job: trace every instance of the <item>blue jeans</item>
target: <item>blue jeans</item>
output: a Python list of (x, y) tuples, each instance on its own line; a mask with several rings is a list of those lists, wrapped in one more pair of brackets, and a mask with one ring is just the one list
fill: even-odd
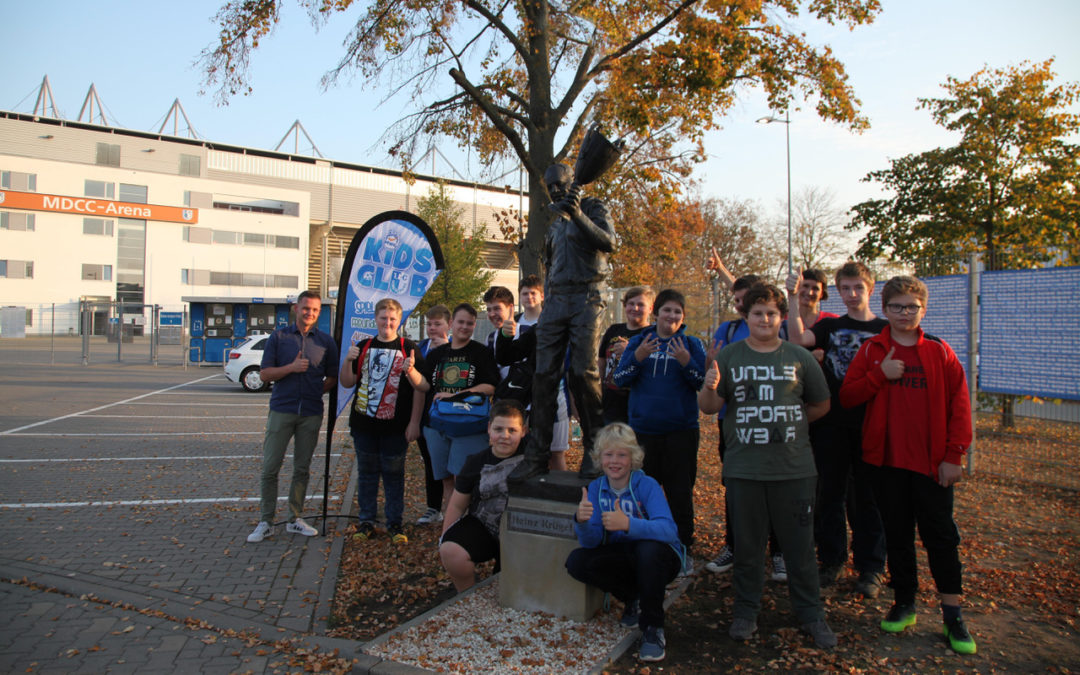
[(402, 523), (404, 492), (404, 468), (408, 443), (403, 434), (382, 434), (352, 430), (352, 435), (357, 458), (358, 476), (357, 496), (359, 521), (375, 521), (377, 513), (377, 499), (380, 475), (383, 483), (385, 502), (384, 507), (387, 525), (400, 527)]

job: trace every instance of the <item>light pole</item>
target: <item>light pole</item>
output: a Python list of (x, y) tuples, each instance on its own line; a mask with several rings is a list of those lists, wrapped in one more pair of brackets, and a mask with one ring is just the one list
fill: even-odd
[(792, 215), (791, 192), (791, 173), (790, 150), (790, 123), (789, 114), (786, 109), (784, 119), (774, 116), (763, 117), (756, 120), (758, 124), (781, 123), (785, 124), (787, 171), (787, 216), (788, 274), (790, 275), (793, 271), (792, 246)]

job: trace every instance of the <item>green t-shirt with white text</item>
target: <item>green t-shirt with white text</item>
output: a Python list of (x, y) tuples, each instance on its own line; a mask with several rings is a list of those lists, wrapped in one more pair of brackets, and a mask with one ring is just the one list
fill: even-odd
[(724, 347), (716, 358), (722, 378), (718, 390), (728, 406), (722, 426), (726, 445), (723, 469), (724, 477), (757, 480), (788, 480), (816, 476), (816, 471), (809, 436), (809, 426), (803, 403), (829, 400), (830, 394), (823, 371), (808, 350), (785, 341), (774, 351), (766, 353), (754, 351), (745, 340)]

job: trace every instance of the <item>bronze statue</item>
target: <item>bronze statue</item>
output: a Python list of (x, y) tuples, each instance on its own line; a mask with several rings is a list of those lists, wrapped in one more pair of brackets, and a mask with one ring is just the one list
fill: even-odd
[(593, 181), (614, 164), (622, 150), (622, 142), (615, 144), (608, 141), (594, 124), (585, 135), (574, 172), (565, 164), (554, 164), (545, 172), (545, 182), (553, 203), (548, 207), (557, 214), (546, 235), (544, 251), (545, 276), (545, 305), (536, 328), (536, 369), (533, 385), (530, 440), (525, 452), (525, 459), (510, 477), (513, 482), (548, 473), (552, 432), (556, 411), (556, 395), (568, 347), (570, 355), (567, 382), (579, 415), (585, 452), (578, 475), (590, 479), (601, 473), (593, 464), (590, 453), (595, 432), (602, 424), (601, 394), (597, 357), (600, 324), (605, 308), (603, 293), (608, 268), (607, 255), (613, 251), (615, 237), (606, 206), (598, 199), (580, 196), (582, 186)]

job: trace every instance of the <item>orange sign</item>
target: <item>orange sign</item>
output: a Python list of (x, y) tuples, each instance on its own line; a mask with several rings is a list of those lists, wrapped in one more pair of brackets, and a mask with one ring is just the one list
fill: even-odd
[(194, 224), (198, 222), (198, 209), (192, 208), (122, 202), (93, 197), (73, 197), (36, 193), (2, 190), (0, 194), (0, 208), (82, 214), (94, 216), (137, 219)]

